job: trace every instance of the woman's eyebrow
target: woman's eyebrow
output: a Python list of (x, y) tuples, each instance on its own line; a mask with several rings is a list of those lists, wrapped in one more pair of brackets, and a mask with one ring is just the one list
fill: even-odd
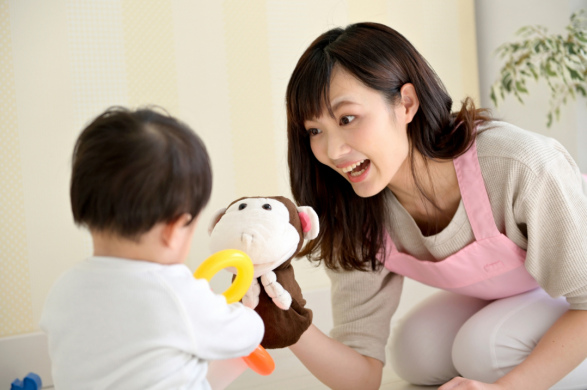
[[(360, 104), (350, 97), (342, 96), (344, 97), (336, 98), (332, 101), (335, 103), (331, 105), (332, 114), (333, 113), (338, 109), (343, 106), (348, 105), (356, 105)], [(314, 118), (312, 119), (308, 119), (304, 120), (304, 125), (308, 127), (308, 124), (318, 124), (320, 123), (319, 118)]]
[(357, 104), (358, 104), (355, 100), (350, 97), (344, 96), (342, 96), (342, 97), (334, 99), (331, 105), (332, 111), (335, 111), (342, 106), (346, 105)]
[(304, 127), (306, 127), (314, 125), (318, 125), (319, 123), (317, 119), (307, 119), (303, 121)]

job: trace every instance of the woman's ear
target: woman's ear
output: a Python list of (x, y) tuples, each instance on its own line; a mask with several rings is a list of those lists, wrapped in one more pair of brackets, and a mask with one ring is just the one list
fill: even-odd
[(406, 83), (400, 88), (401, 100), (400, 104), (403, 108), (403, 112), (405, 116), (405, 124), (411, 123), (415, 115), (419, 108), (419, 100), (414, 86), (410, 83)]

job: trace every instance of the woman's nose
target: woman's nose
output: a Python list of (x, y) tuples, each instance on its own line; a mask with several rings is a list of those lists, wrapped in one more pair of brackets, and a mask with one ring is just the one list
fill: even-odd
[(338, 159), (346, 154), (350, 151), (350, 147), (347, 143), (345, 139), (341, 136), (337, 134), (331, 134), (328, 138), (328, 142), (327, 149), (328, 157), (332, 160)]

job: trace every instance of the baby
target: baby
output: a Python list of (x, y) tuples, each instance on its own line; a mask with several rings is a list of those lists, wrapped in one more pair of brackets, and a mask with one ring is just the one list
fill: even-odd
[(212, 177), (208, 154), (200, 138), (188, 127), (174, 118), (149, 109), (129, 110), (122, 108), (111, 108), (99, 116), (82, 131), (74, 148), (70, 193), (74, 222), (89, 229), (93, 242), (93, 255), (75, 266), (58, 279), (47, 298), (40, 325), (48, 336), (54, 383), (57, 389), (210, 389), (207, 377), (208, 361), (249, 355), (262, 340), (264, 329), (263, 322), (256, 312), (239, 303), (227, 304), (225, 298), (212, 292), (207, 281), (195, 279), (185, 263), (198, 217), (210, 198)]

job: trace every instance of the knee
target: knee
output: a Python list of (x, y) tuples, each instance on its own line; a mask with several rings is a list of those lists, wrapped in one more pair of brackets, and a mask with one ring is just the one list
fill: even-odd
[(389, 351), (390, 361), (397, 375), (411, 383), (421, 385), (438, 385), (446, 382), (458, 374), (452, 362), (451, 353), (454, 339), (456, 334), (464, 322), (487, 303), (481, 300), (449, 293), (441, 292), (430, 297), (409, 312), (399, 324), (395, 327)]
[(431, 326), (423, 326), (423, 322), (415, 321), (412, 317), (402, 322), (394, 329), (392, 338), (388, 348), (388, 354), (392, 368), (399, 377), (410, 383), (417, 385), (440, 385), (458, 374), (450, 359), (450, 345), (441, 346)]
[(559, 299), (552, 299), (539, 290), (512, 297), (506, 298), (493, 302), (470, 318), (457, 333), (452, 349), (452, 359), (456, 369), (462, 376), (483, 382), (492, 383), (506, 374), (526, 359), (542, 336), (567, 308), (567, 303)]
[(492, 335), (487, 333), (474, 326), (470, 326), (467, 322), (458, 333), (454, 341), (452, 349), (452, 360), (456, 370), (463, 377), (487, 383), (493, 383), (505, 374), (501, 368), (504, 362), (497, 362), (495, 339)]

